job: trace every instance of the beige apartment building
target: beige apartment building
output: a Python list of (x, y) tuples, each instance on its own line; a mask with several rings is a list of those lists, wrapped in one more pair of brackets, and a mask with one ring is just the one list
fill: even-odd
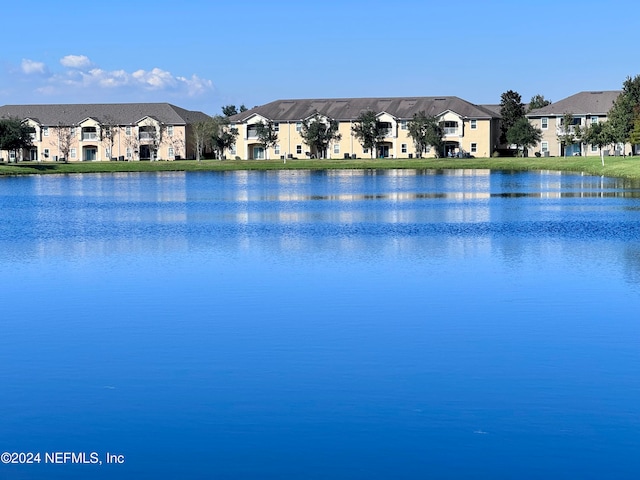
[(196, 111), (191, 111), (166, 103), (131, 103), (127, 104), (61, 104), (39, 105), (8, 105), (0, 107), (0, 118), (17, 118), (26, 122), (33, 130), (31, 147), (19, 152), (0, 151), (0, 157), (4, 160), (56, 161), (153, 160), (173, 160), (183, 158), (195, 158), (195, 150), (192, 139), (191, 128), (194, 123), (210, 119), (209, 115)]
[[(592, 124), (607, 121), (608, 113), (622, 91), (583, 91), (542, 108), (531, 111), (526, 116), (531, 124), (542, 131), (542, 139), (537, 145), (527, 151), (530, 157), (539, 152), (543, 156), (570, 156), (574, 155), (589, 156), (600, 156), (599, 148), (594, 145), (578, 142), (564, 146), (558, 137), (564, 132), (563, 119), (566, 114), (571, 114), (573, 118), (573, 127), (578, 126), (585, 128)], [(609, 155), (616, 155), (629, 154), (631, 150), (631, 144), (620, 144), (612, 145), (605, 153)]]
[[(228, 158), (255, 159), (272, 158), (307, 158), (314, 154), (304, 142), (300, 134), (303, 121), (319, 115), (321, 119), (338, 121), (341, 139), (333, 143), (326, 152), (327, 158), (366, 158), (373, 157), (410, 158), (417, 155), (412, 138), (408, 134), (408, 123), (416, 113), (423, 112), (439, 119), (444, 129), (445, 148), (439, 155), (458, 154), (467, 154), (479, 157), (488, 157), (498, 145), (499, 133), (499, 106), (476, 105), (456, 97), (442, 97), (356, 98), (287, 100), (278, 100), (246, 111), (230, 117), (231, 126), (239, 130), (236, 145), (225, 153)], [(373, 111), (387, 133), (375, 153), (362, 147), (352, 132), (352, 127), (359, 115), (367, 111)], [(278, 134), (278, 142), (273, 148), (265, 149), (257, 137), (256, 123), (272, 121)], [(425, 156), (435, 156), (436, 152), (430, 149)]]

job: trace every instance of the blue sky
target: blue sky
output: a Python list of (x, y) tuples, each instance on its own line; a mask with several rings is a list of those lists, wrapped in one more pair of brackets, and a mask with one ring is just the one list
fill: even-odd
[(250, 107), (283, 98), (310, 98), (456, 95), (474, 103), (499, 103), (503, 91), (517, 90), (526, 102), (537, 93), (556, 101), (582, 90), (618, 90), (626, 77), (640, 74), (636, 26), (640, 5), (634, 0), (501, 1), (326, 0), (217, 1), (213, 0), (129, 2), (115, 0), (104, 2), (34, 0), (28, 3), (9, 1), (2, 6), (2, 47), (0, 51), (0, 104), (127, 102), (167, 102), (212, 114), (220, 113), (221, 105), (243, 103)]

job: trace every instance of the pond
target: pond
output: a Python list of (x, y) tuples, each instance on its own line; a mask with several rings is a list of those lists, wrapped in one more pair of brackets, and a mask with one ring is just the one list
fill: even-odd
[(637, 452), (640, 445), (640, 187), (623, 180), (551, 172), (360, 170), (207, 173), (109, 174), (0, 178), (0, 409), (1, 452), (39, 452), (39, 463), (12, 454), (0, 469), (2, 478), (385, 479), (635, 478), (640, 468)]

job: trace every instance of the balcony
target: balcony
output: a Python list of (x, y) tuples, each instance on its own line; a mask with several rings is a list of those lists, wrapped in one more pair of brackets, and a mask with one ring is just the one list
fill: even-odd
[(153, 134), (155, 133), (142, 131), (139, 134), (139, 140), (142, 141), (150, 141), (154, 140), (155, 135)]
[(98, 134), (95, 132), (84, 132), (83, 130), (81, 138), (82, 141), (94, 141), (98, 140)]

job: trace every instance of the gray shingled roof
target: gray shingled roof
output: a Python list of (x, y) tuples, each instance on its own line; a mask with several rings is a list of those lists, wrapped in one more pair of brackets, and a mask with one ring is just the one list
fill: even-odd
[(585, 91), (575, 94), (564, 99), (528, 113), (526, 117), (555, 116), (560, 116), (568, 113), (576, 115), (606, 115), (621, 92), (622, 91)]
[(298, 121), (308, 118), (316, 112), (327, 117), (341, 121), (355, 120), (364, 111), (373, 111), (377, 113), (385, 112), (399, 119), (411, 119), (415, 113), (423, 111), (430, 115), (438, 115), (450, 110), (466, 118), (499, 118), (499, 114), (487, 108), (473, 104), (454, 96), (444, 97), (413, 97), (317, 99), (278, 100), (237, 114), (229, 118), (233, 122), (243, 122), (255, 113), (273, 121)]
[(53, 104), (31, 105), (7, 105), (0, 107), (0, 118), (16, 117), (22, 119), (30, 118), (44, 126), (63, 125), (74, 125), (88, 118), (93, 118), (99, 122), (120, 125), (129, 125), (134, 124), (148, 115), (164, 123), (174, 125), (184, 125), (211, 118), (207, 115), (198, 111), (191, 111), (166, 103), (126, 103), (124, 104)]

